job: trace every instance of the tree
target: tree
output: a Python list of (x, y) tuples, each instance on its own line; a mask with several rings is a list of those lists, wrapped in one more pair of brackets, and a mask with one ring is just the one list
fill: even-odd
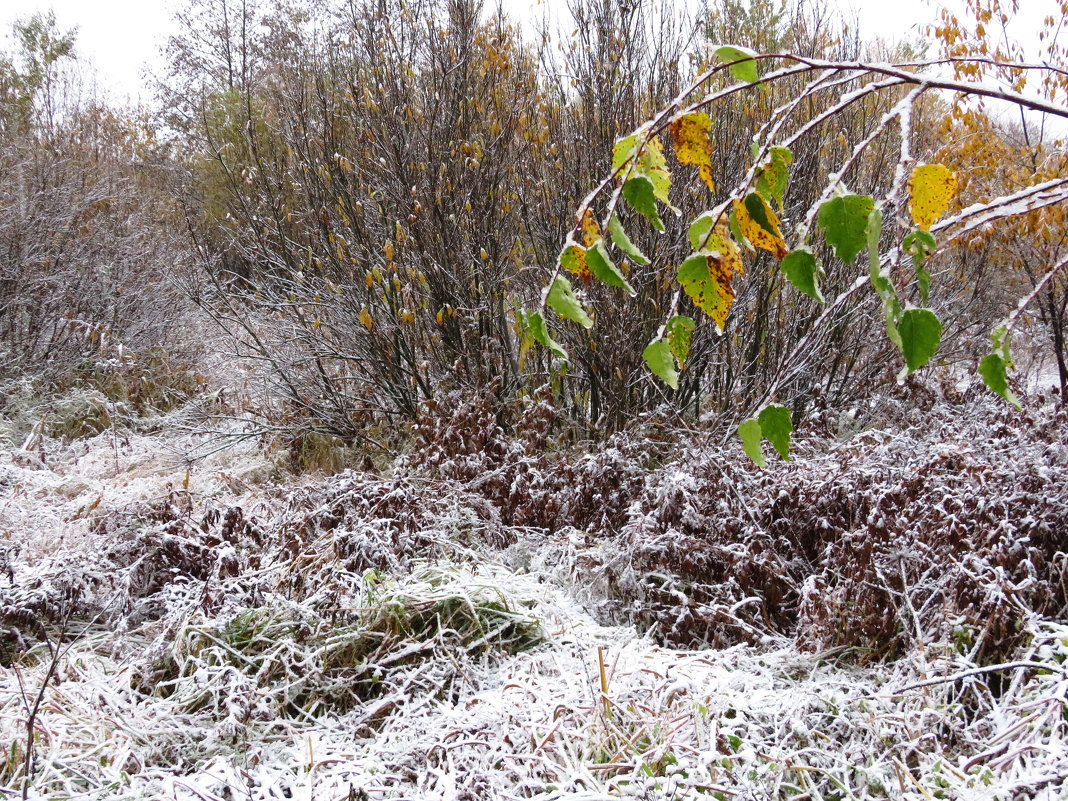
[[(1064, 178), (1068, 175), (1068, 151), (1065, 146), (1066, 128), (1045, 112), (1029, 113), (1019, 105), (999, 117), (981, 104), (956, 103), (944, 117), (942, 128), (946, 144), (937, 155), (962, 176), (959, 203), (963, 205)], [(1049, 204), (1003, 222), (994, 233), (970, 239), (964, 247), (981, 252), (989, 283), (1005, 290), (1001, 303), (1003, 315), (1014, 311), (1020, 286), (1034, 294), (1032, 310), (1046, 331), (1057, 368), (1062, 399), (1068, 400), (1068, 276), (1061, 266), (1068, 257), (1068, 231), (1063, 204)], [(973, 0), (965, 5), (963, 21), (946, 9), (932, 31), (941, 44), (943, 58), (951, 59), (956, 77), (965, 80), (994, 79), (1019, 91), (1030, 91), (1052, 103), (1063, 102), (1068, 90), (1068, 74), (1064, 69), (1068, 56), (1062, 28), (1068, 3), (1055, 4), (1038, 34), (1043, 69), (1029, 68), (1024, 47), (1011, 37), (1013, 9), (999, 2), (980, 3)]]
[[(996, 99), (1036, 112), (1068, 120), (1068, 110), (1049, 92), (1026, 94), (1021, 89), (939, 75), (934, 68), (945, 64), (962, 65), (958, 56), (933, 62), (882, 63), (868, 60), (819, 58), (797, 53), (758, 54), (739, 46), (721, 46), (715, 51), (719, 63), (703, 72), (645, 124), (614, 144), (612, 170), (580, 204), (571, 234), (543, 292), (540, 305), (522, 316), (529, 334), (564, 358), (547, 327), (546, 311), (588, 327), (590, 315), (566, 274), (588, 271), (605, 284), (626, 288), (626, 280), (612, 259), (646, 260), (623, 231), (625, 207), (658, 230), (666, 230), (663, 213), (673, 212), (672, 173), (666, 161), (664, 140), (669, 137), (678, 163), (697, 166), (703, 174), (726, 155), (708, 132), (721, 104), (744, 92), (758, 108), (779, 84), (800, 79), (802, 83), (779, 102), (762, 106), (746, 168), (725, 191), (705, 179), (717, 203), (688, 223), (692, 254), (680, 263), (655, 268), (662, 281), (674, 287), (671, 305), (663, 310), (659, 329), (644, 349), (645, 363), (669, 386), (677, 388), (696, 326), (691, 311), (700, 310), (721, 333), (729, 332), (736, 297), (735, 278), (756, 267), (783, 276), (812, 303), (824, 306), (811, 329), (781, 360), (754, 408), (780, 408), (772, 400), (798, 400), (791, 389), (806, 368), (811, 342), (863, 288), (870, 286), (881, 309), (882, 326), (903, 360), (899, 380), (930, 362), (942, 338), (943, 323), (932, 307), (930, 258), (987, 225), (1068, 201), (1068, 178), (1061, 176), (997, 196), (942, 218), (956, 195), (956, 176), (943, 164), (922, 163), (925, 153), (916, 154), (913, 120), (926, 96), (940, 89), (967, 97)], [(844, 155), (827, 164), (819, 151), (799, 159), (799, 150), (818, 130), (865, 101), (882, 98), (886, 105), (864, 136), (843, 143)], [(1006, 380), (1009, 337), (1019, 317), (1015, 312), (993, 333), (994, 349), (981, 361), (979, 370), (990, 389), (1015, 402)], [(815, 173), (827, 177), (821, 193), (795, 218), (786, 204), (790, 175)], [(828, 303), (823, 298), (824, 263), (849, 267), (866, 251), (870, 267)], [(1066, 73), (1058, 64), (1022, 65), (1013, 63), (998, 67), (1054, 76), (1053, 85)], [(778, 317), (792, 300), (780, 297), (763, 312)], [(1044, 290), (1065, 262), (1051, 264), (1040, 284)], [(890, 140), (897, 142), (892, 159), (877, 146)], [(770, 439), (778, 446), (782, 425), (776, 419)], [(865, 182), (865, 167), (886, 179)], [(750, 443), (758, 429), (750, 424), (745, 430)], [(986, 55), (962, 63), (987, 63)], [(733, 83), (716, 84), (729, 73)]]

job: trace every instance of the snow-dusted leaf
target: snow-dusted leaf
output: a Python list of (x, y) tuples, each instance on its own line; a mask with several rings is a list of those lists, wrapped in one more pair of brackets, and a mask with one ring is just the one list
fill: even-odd
[(722, 62), (730, 64), (729, 70), (737, 80), (749, 83), (754, 83), (760, 80), (754, 51), (748, 48), (734, 45), (724, 45), (717, 48), (714, 53)]

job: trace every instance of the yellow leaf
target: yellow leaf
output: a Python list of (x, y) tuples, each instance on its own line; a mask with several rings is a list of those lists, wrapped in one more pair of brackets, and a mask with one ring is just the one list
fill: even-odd
[(388, 240), (383, 247), (383, 251), (386, 257), (387, 261), (391, 262), (394, 260), (395, 250), (392, 241)]
[(581, 232), (583, 245), (587, 248), (592, 247), (598, 240), (602, 238), (602, 233), (600, 227), (592, 210), (587, 207), (582, 214), (579, 223), (579, 228)]
[(578, 276), (585, 282), (591, 281), (591, 270), (586, 261), (586, 248), (580, 246), (575, 244), (568, 244), (561, 253), (559, 259), (560, 265), (566, 270)]
[(737, 273), (744, 275), (745, 273), (741, 252), (737, 244), (730, 238), (728, 229), (722, 217), (713, 230), (713, 234), (708, 239), (703, 250), (714, 258), (723, 263), (729, 274)]
[(743, 200), (739, 199), (734, 201), (735, 216), (742, 234), (753, 246), (769, 251), (781, 260), (790, 252), (779, 230), (779, 220), (768, 203), (756, 193), (752, 193)]
[(359, 322), (370, 332), (373, 328), (373, 319), (366, 305), (363, 305), (359, 314)]
[(678, 162), (698, 166), (701, 177), (712, 192), (715, 188), (711, 175), (711, 159), (712, 151), (709, 136), (711, 121), (706, 113), (691, 113), (672, 121), (670, 127), (675, 152)]
[(913, 219), (918, 226), (926, 230), (935, 222), (948, 207), (949, 203), (956, 191), (957, 182), (955, 174), (942, 164), (926, 164), (915, 167), (909, 181), (910, 209)]

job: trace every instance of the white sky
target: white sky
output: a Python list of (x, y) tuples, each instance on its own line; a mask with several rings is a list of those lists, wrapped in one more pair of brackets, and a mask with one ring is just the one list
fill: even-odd
[[(3, 0), (0, 4), (0, 29), (5, 50), (11, 43), (8, 36), (11, 22), (50, 9), (54, 10), (59, 26), (63, 29), (77, 26), (77, 49), (97, 70), (100, 86), (118, 99), (136, 99), (144, 93), (143, 72), (146, 66), (160, 67), (160, 50), (171, 28), (171, 14), (177, 0)], [(837, 0), (837, 5), (851, 16), (854, 8), (859, 15), (863, 34), (893, 39), (915, 36), (919, 26), (934, 20), (942, 3), (959, 4), (959, 0)], [(1019, 37), (1037, 30), (1044, 13), (1052, 13), (1053, 3), (1048, 0), (1020, 0)], [(564, 0), (503, 0), (504, 5), (517, 19), (541, 14), (547, 8), (565, 7)]]

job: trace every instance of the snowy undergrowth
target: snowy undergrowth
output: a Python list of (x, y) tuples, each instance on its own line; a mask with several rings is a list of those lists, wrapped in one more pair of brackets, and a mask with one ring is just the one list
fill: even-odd
[[(1068, 628), (1056, 592), (1035, 589), (1064, 568), (1063, 508), (1064, 431), (1053, 411), (1032, 412), (1033, 438), (1000, 429), (998, 414), (980, 407), (971, 420), (950, 409), (927, 434), (901, 428), (860, 434), (845, 442), (802, 436), (794, 463), (761, 472), (724, 460), (724, 452), (689, 453), (630, 475), (624, 447), (586, 456), (567, 472), (576, 492), (598, 497), (603, 464), (633, 494), (613, 498), (602, 528), (518, 526), (487, 481), (446, 479), (433, 470), (409, 469), (390, 476), (355, 473), (277, 485), (270, 460), (249, 444), (190, 466), (171, 456), (192, 443), (172, 435), (112, 431), (70, 444), (42, 438), (30, 452), (11, 450), (0, 463), (0, 527), (9, 579), (0, 576), (4, 636), (0, 675), (0, 794), (50, 798), (315, 799), (886, 798), (1062, 798), (1068, 790)], [(988, 578), (991, 599), (1045, 599), (1045, 610), (1015, 609), (1011, 644), (1000, 650), (983, 647), (984, 630), (949, 593), (954, 581)], [(508, 491), (531, 509), (554, 486), (546, 466), (523, 454)], [(957, 576), (885, 572), (908, 547), (966, 566)], [(916, 533), (924, 526), (981, 529), (972, 561)], [(982, 563), (1013, 532), (1034, 564), (1018, 576), (1013, 561)], [(872, 572), (851, 585), (843, 549), (870, 540)], [(917, 511), (888, 526), (883, 519), (917, 469)], [(838, 631), (856, 606), (866, 640), (882, 642), (885, 656)], [(979, 516), (967, 504), (975, 485), (988, 491)], [(846, 487), (860, 487), (868, 498), (840, 507)], [(893, 600), (876, 625), (866, 616), (884, 597)], [(805, 575), (823, 582), (821, 608)], [(33, 719), (32, 759), (27, 761), (27, 721)], [(559, 496), (552, 514), (566, 515), (567, 497)], [(1032, 479), (1018, 499), (1005, 491)]]

